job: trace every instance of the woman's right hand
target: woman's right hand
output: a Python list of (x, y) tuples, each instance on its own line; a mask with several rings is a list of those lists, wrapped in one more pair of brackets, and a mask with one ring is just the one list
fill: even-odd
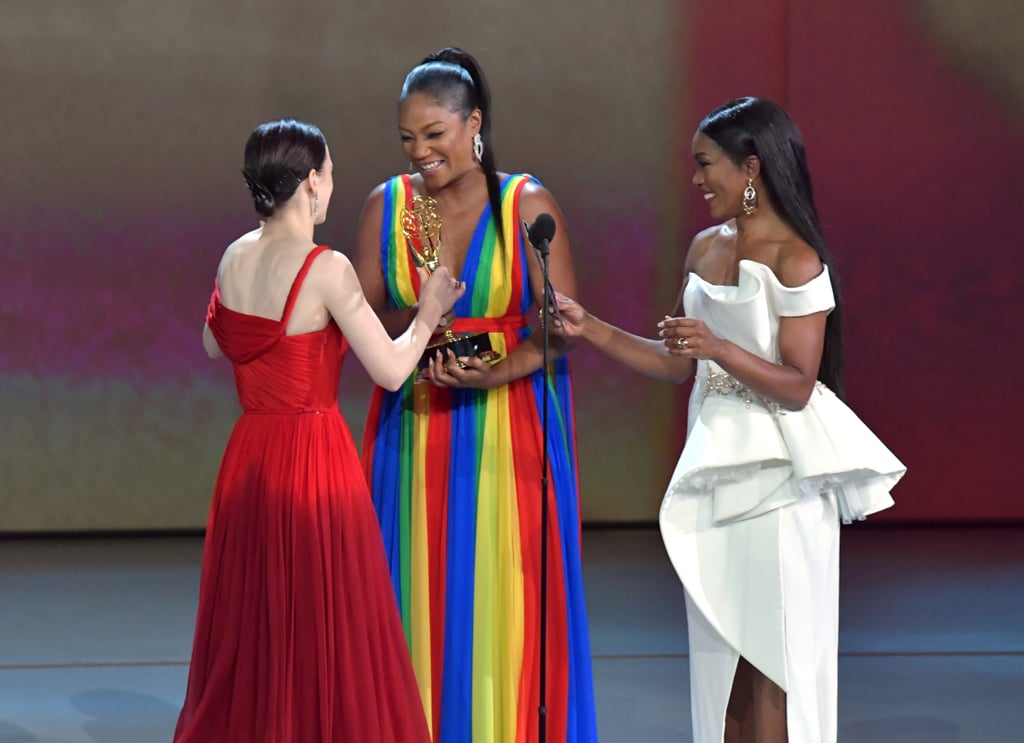
[(464, 283), (453, 278), (446, 267), (440, 266), (421, 284), (419, 303), (421, 308), (429, 307), (433, 302), (437, 308), (438, 326), (465, 292), (466, 288)]
[(564, 337), (579, 337), (583, 336), (587, 314), (586, 310), (574, 300), (555, 291), (556, 304), (560, 314), (560, 323), (553, 323), (552, 328), (555, 333)]

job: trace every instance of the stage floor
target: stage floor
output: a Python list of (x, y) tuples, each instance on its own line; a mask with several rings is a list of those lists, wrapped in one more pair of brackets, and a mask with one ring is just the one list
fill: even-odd
[[(841, 573), (839, 740), (843, 743), (1009, 743), (1024, 741), (1024, 527), (919, 528), (857, 525), (844, 528)], [(0, 743), (169, 743), (184, 693), (196, 602), (201, 548), (200, 537), (0, 539)], [(690, 740), (686, 632), (682, 593), (654, 528), (644, 529), (587, 529), (584, 533), (584, 560), (600, 737), (605, 743), (655, 743)]]

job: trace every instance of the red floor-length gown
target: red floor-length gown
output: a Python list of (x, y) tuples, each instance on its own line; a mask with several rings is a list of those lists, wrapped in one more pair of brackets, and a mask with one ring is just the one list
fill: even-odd
[(286, 337), (288, 318), (313, 259), (327, 248), (319, 247), (310, 252), (294, 281), (280, 322), (236, 312), (224, 307), (215, 289), (207, 321), (226, 357), (232, 362), (243, 412), (227, 444), (213, 498), (204, 549), (197, 621), (187, 694), (173, 740), (182, 743), (415, 743), (429, 738), (388, 571), (379, 528), (357, 453), (337, 404), (337, 388), (346, 342), (333, 320), (321, 331)]

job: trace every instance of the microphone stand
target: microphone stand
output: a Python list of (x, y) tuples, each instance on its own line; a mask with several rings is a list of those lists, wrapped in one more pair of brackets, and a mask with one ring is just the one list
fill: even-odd
[(548, 374), (550, 339), (549, 319), (552, 314), (557, 315), (557, 309), (552, 313), (551, 309), (554, 298), (549, 278), (549, 263), (550, 241), (554, 236), (556, 224), (551, 214), (540, 214), (531, 226), (523, 223), (529, 243), (536, 249), (541, 266), (543, 278), (542, 303), (540, 314), (542, 337), (542, 406), (541, 419), (542, 447), (540, 569), (539, 691), (538, 721), (539, 725), (538, 742), (545, 743), (547, 710), (546, 701), (547, 650), (548, 552), (549, 492), (548, 480), (549, 460), (548, 442), (549, 434), (549, 393)]
[(548, 436), (548, 410), (549, 404), (548, 373), (550, 334), (548, 309), (553, 298), (549, 294), (549, 240), (543, 239), (537, 247), (543, 275), (543, 304), (541, 313), (542, 345), (542, 441), (541, 516), (540, 641), (540, 684), (538, 713), (539, 723), (538, 743), (546, 743), (546, 718), (547, 714), (546, 701), (547, 630), (548, 548)]

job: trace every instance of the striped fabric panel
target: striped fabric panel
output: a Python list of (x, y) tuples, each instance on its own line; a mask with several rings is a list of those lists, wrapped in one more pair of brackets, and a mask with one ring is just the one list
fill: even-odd
[[(424, 706), (436, 743), (500, 743), (536, 740), (539, 681), (539, 620), (540, 408), (543, 385), (549, 384), (551, 439), (549, 451), (548, 739), (587, 742), (596, 739), (588, 637), (579, 558), (579, 527), (575, 443), (567, 362), (563, 357), (546, 371), (495, 390), (445, 390), (409, 382), (396, 394), (376, 389), (367, 424), (363, 453)], [(524, 314), (532, 304), (519, 225), (518, 196), (530, 176), (507, 177), (502, 188), (503, 241), (499, 241), (488, 207), (474, 233), (461, 276), (469, 288), (455, 309), (458, 318), (509, 318)], [(414, 305), (419, 282), (400, 224), (401, 210), (412, 195), (408, 176), (398, 176), (385, 185), (381, 256), (392, 307)], [(531, 331), (511, 325), (490, 334), (493, 348), (509, 353)]]

